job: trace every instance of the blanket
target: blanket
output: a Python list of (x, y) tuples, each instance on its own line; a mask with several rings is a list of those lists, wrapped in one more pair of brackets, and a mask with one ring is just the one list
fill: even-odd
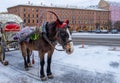
[(20, 30), (22, 31), (17, 32), (15, 36), (14, 35), (14, 40), (17, 40), (19, 42), (25, 41), (23, 40), (29, 41), (30, 36), (32, 35), (35, 36), (32, 34), (35, 34), (36, 28), (37, 27), (26, 27), (22, 29)]

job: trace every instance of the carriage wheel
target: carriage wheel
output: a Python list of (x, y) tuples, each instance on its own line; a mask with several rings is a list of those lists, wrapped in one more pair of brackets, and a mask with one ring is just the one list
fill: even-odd
[(2, 42), (1, 41), (0, 50), (0, 62), (4, 65), (8, 65), (8, 61), (5, 60), (5, 50)]

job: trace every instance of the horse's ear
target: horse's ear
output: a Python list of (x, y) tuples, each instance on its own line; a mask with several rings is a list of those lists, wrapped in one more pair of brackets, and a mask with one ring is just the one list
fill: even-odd
[(58, 19), (57, 18), (56, 23), (62, 25), (62, 22)]
[(52, 11), (47, 11), (55, 15), (57, 19), (56, 22), (57, 24), (62, 25), (62, 24), (57, 15), (57, 14)]

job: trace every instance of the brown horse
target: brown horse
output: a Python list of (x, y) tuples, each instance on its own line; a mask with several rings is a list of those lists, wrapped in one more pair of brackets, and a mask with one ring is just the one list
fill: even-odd
[[(44, 65), (45, 63), (44, 56), (46, 52), (48, 54), (47, 59), (47, 70), (46, 70), (48, 78), (53, 78), (53, 76), (51, 70), (51, 59), (56, 45), (55, 44), (51, 44), (45, 40), (42, 36), (38, 36), (40, 37), (36, 40), (31, 40), (29, 41), (31, 42), (27, 43), (24, 41), (20, 43), (21, 51), (22, 51), (22, 55), (24, 59), (24, 63), (25, 69), (29, 69), (28, 68), (30, 65), (30, 52), (33, 50), (37, 50), (39, 52), (40, 64), (41, 68), (40, 69), (40, 75), (41, 75), (40, 77), (42, 81), (45, 80), (46, 80), (46, 79), (44, 71)], [(68, 24), (70, 23), (66, 22), (62, 22), (58, 19), (57, 15), (53, 12), (49, 12), (52, 13), (57, 17), (57, 20), (49, 23), (46, 26), (47, 36), (50, 41), (53, 42), (58, 42), (63, 48), (66, 52), (66, 53), (71, 54), (73, 51), (73, 44), (72, 40), (68, 27), (69, 27)], [(42, 34), (38, 31), (35, 31), (40, 34)]]

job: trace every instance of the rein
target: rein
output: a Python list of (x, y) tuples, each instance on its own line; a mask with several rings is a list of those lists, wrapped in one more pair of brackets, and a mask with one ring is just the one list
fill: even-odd
[[(61, 49), (54, 48), (58, 51), (64, 51), (64, 48), (63, 50)], [(72, 40), (68, 40), (70, 41), (66, 42), (66, 44), (70, 42), (72, 42)]]
[[(55, 48), (55, 47), (51, 42), (47, 42), (54, 48), (56, 49), (54, 50), (60, 51), (64, 51), (64, 49), (59, 49)], [(56, 38), (58, 34), (58, 31), (55, 36)]]
[(63, 48), (66, 44), (67, 46), (67, 43), (72, 42), (72, 40), (67, 40), (69, 41), (64, 42), (60, 34), (60, 31), (58, 31), (60, 39), (61, 43), (62, 41)]

